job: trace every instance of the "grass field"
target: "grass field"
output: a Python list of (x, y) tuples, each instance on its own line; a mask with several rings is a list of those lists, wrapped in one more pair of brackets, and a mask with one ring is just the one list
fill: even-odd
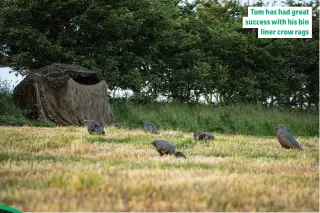
[[(259, 105), (242, 104), (230, 105), (216, 104), (218, 105), (206, 105), (187, 103), (175, 103), (177, 102), (165, 103), (150, 102), (148, 103), (140, 103), (130, 100), (113, 100), (110, 104), (115, 120), (124, 128), (133, 129), (140, 128), (143, 121), (152, 121), (158, 128), (166, 130), (174, 130), (191, 132), (192, 131), (203, 131), (203, 130), (227, 134), (255, 135), (256, 136), (274, 136), (274, 126), (280, 123), (285, 123), (288, 129), (293, 132), (298, 136), (319, 136), (319, 112), (318, 107), (304, 111), (295, 109), (271, 108)], [(0, 94), (0, 125), (22, 126), (25, 125), (30, 126), (55, 127), (54, 123), (46, 123), (28, 119), (25, 117), (26, 111), (14, 105), (11, 94)]]
[[(195, 144), (192, 140), (191, 132), (171, 131), (161, 131), (159, 135), (149, 135), (140, 130), (117, 129), (112, 127), (106, 128), (106, 136), (89, 136), (85, 128), (71, 127), (24, 127), (0, 127), (0, 203), (9, 205), (22, 211), (148, 211), (319, 211), (319, 150), (318, 137), (295, 137), (305, 148), (304, 152), (282, 149), (275, 136), (255, 136), (215, 134), (216, 140), (209, 144), (201, 143)], [(165, 139), (173, 142), (178, 150), (188, 155), (186, 160), (170, 156), (160, 157), (150, 143), (154, 139)]]
[(171, 130), (194, 131), (210, 131), (228, 134), (232, 133), (245, 135), (266, 136), (274, 136), (274, 126), (280, 123), (284, 123), (291, 131), (300, 136), (319, 136), (319, 112), (318, 108), (311, 110), (305, 111), (293, 109), (271, 108), (259, 105), (242, 104), (232, 105), (225, 105), (221, 104), (213, 105), (208, 105), (177, 103), (147, 103), (143, 104), (130, 101), (115, 101), (111, 103), (112, 111), (117, 121), (122, 126), (128, 128), (139, 128), (143, 121), (151, 121), (162, 129)]

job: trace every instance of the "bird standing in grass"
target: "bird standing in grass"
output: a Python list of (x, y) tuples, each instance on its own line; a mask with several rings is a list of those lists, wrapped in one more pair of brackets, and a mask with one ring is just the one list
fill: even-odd
[(153, 134), (159, 134), (159, 133), (155, 125), (155, 124), (152, 123), (147, 121), (148, 122), (144, 122), (144, 129), (145, 133), (151, 132)]
[(283, 148), (289, 149), (293, 149), (304, 150), (301, 146), (296, 140), (293, 135), (289, 132), (288, 131), (284, 124), (278, 124), (276, 128), (274, 129), (277, 129), (277, 137), (279, 142)]
[(214, 140), (215, 138), (211, 133), (205, 132), (196, 132), (198, 133), (194, 133), (193, 136), (193, 137), (196, 142), (200, 140), (206, 140), (204, 141), (210, 140)]
[(160, 156), (167, 155), (173, 155), (177, 157), (181, 157), (186, 158), (186, 157), (183, 152), (177, 151), (176, 152), (175, 146), (169, 142), (164, 140), (156, 140), (151, 143), (156, 149), (160, 154)]
[(85, 122), (87, 123), (88, 129), (88, 133), (91, 135), (95, 135), (93, 134), (100, 135), (105, 135), (104, 127), (99, 124), (96, 120), (85, 120)]

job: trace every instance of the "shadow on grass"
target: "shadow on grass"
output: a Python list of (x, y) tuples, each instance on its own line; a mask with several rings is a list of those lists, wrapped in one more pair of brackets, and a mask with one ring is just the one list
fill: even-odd
[(77, 156), (71, 156), (65, 157), (65, 156), (45, 155), (38, 155), (27, 153), (0, 153), (0, 166), (2, 162), (3, 163), (10, 161), (11, 162), (36, 162), (49, 161), (67, 163), (78, 161), (85, 162), (96, 162), (97, 160), (90, 158), (85, 158)]
[(131, 137), (120, 138), (114, 137), (109, 138), (104, 136), (87, 136), (86, 138), (85, 136), (85, 140), (90, 143), (123, 143), (130, 144), (128, 143), (135, 144), (147, 144), (151, 143), (154, 139), (147, 138), (144, 136), (137, 137), (137, 136), (131, 138)]
[(85, 138), (87, 142), (92, 143), (129, 143), (135, 141), (131, 138), (107, 138), (102, 136), (98, 136), (90, 137), (89, 136)]

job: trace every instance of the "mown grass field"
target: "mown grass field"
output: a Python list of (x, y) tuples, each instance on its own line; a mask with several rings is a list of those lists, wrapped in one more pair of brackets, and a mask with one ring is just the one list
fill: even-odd
[[(217, 139), (209, 144), (203, 143), (195, 144), (192, 140), (191, 132), (171, 131), (161, 131), (159, 135), (146, 134), (141, 130), (118, 129), (111, 127), (106, 128), (106, 136), (89, 136), (84, 127), (48, 127), (24, 127), (0, 127), (0, 203), (14, 207), (24, 212), (37, 211), (182, 211), (319, 211), (319, 145), (318, 137), (306, 137), (296, 136), (297, 140), (306, 148), (304, 152), (282, 149), (275, 136), (250, 136), (213, 133)], [(188, 155), (186, 160), (170, 156), (160, 157), (150, 143), (155, 139), (165, 139), (173, 142), (178, 149)]]

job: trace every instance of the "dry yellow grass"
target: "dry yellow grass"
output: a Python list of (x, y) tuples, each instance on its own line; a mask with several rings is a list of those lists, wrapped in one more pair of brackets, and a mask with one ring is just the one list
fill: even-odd
[[(318, 138), (297, 138), (305, 148), (304, 152), (282, 149), (275, 137), (257, 137), (215, 134), (216, 140), (208, 144), (203, 143), (193, 144), (191, 133), (172, 131), (164, 131), (159, 135), (149, 135), (140, 130), (136, 131), (107, 127), (105, 137), (88, 135), (85, 128), (67, 127), (48, 128), (26, 127), (0, 127), (0, 203), (11, 206), (25, 212), (38, 211), (177, 211), (319, 211), (319, 153)], [(153, 139), (165, 139), (173, 142), (178, 150), (183, 151), (187, 156), (187, 160), (176, 158), (172, 156), (160, 157), (150, 143)]]

